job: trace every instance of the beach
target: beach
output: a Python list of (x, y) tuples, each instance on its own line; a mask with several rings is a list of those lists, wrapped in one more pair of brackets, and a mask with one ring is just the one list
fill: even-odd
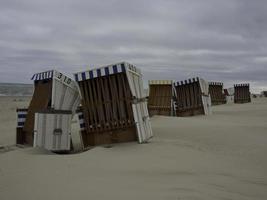
[(135, 142), (96, 147), (82, 153), (64, 155), (60, 155), (39, 149), (29, 147), (23, 148), (15, 147), (16, 121), (16, 108), (27, 107), (31, 97), (0, 97), (0, 146), (12, 146), (9, 151), (0, 151), (0, 200), (27, 200), (36, 199), (40, 200), (55, 199), (107, 199), (111, 200), (128, 199), (144, 199), (201, 200), (228, 200), (232, 199), (249, 200), (267, 200), (267, 98), (260, 98), (252, 99), (252, 103), (242, 104), (231, 104), (212, 106), (213, 114), (209, 116), (177, 117), (154, 116), (151, 120), (154, 137), (146, 144), (139, 144)]

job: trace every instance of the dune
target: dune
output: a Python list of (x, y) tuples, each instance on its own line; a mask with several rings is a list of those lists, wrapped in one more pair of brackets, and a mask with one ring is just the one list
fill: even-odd
[[(257, 98), (251, 103), (222, 105), (213, 107), (214, 114), (210, 116), (179, 117), (168, 117), (156, 116), (151, 119), (154, 135), (148, 144), (129, 143), (117, 144), (108, 147), (100, 146), (79, 154), (65, 155), (58, 155), (40, 149), (26, 148), (13, 148), (12, 150), (0, 153), (0, 200), (63, 199), (107, 199), (111, 200), (130, 199), (210, 200), (221, 199), (263, 200), (267, 199), (267, 117), (267, 98)], [(29, 99), (24, 99), (16, 102), (9, 97), (0, 97), (1, 111), (0, 117), (1, 123), (0, 145), (14, 145), (15, 137), (16, 116), (15, 108), (27, 106)]]

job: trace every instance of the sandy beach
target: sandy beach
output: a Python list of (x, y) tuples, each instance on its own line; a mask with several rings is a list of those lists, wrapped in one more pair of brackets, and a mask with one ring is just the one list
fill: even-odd
[[(100, 146), (79, 154), (67, 155), (59, 155), (37, 149), (13, 147), (10, 151), (0, 151), (0, 200), (43, 200), (62, 199), (66, 200), (81, 199), (107, 199), (111, 200), (128, 199), (159, 199), (182, 200), (238, 200), (267, 200), (267, 98), (257, 98), (251, 103), (222, 105), (213, 107), (213, 115), (209, 116), (179, 117), (164, 117), (156, 116), (151, 119), (154, 135), (148, 144), (127, 143), (114, 145), (108, 148)], [(0, 97), (0, 126), (1, 130), (0, 139), (0, 146), (13, 145), (15, 141), (16, 115), (16, 107), (27, 107), (30, 97)]]

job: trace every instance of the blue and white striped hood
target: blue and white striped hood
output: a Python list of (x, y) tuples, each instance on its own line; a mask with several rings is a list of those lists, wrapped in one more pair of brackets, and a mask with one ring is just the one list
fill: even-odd
[(42, 72), (34, 74), (31, 79), (32, 80), (36, 81), (48, 79), (52, 79), (52, 78), (54, 74), (54, 70), (50, 70), (48, 71)]
[(82, 72), (75, 73), (74, 76), (76, 81), (82, 81), (99, 77), (104, 76), (106, 76), (118, 73), (126, 73), (126, 71), (130, 71), (138, 74), (141, 75), (141, 73), (140, 69), (139, 69), (134, 66), (130, 64), (125, 62), (121, 62), (121, 63), (114, 64), (86, 71)]
[(205, 95), (209, 95), (209, 83), (203, 79), (198, 77), (190, 79), (189, 79), (182, 81), (178, 82), (180, 81), (176, 82), (175, 86), (184, 85), (191, 84), (189, 83), (199, 82), (202, 94)]

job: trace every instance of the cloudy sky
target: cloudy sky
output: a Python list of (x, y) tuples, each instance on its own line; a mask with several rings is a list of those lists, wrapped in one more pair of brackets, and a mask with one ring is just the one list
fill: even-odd
[(60, 70), (69, 74), (90, 68), (123, 61), (129, 62), (141, 68), (145, 79), (167, 79), (182, 80), (192, 77), (199, 76), (211, 81), (224, 81), (226, 86), (230, 86), (234, 83), (250, 82), (253, 91), (259, 91), (267, 88), (267, 0), (129, 0), (47, 0), (43, 1), (31, 0), (2, 0), (0, 5), (0, 82), (14, 82), (31, 83), (30, 78), (33, 73), (53, 68)]

